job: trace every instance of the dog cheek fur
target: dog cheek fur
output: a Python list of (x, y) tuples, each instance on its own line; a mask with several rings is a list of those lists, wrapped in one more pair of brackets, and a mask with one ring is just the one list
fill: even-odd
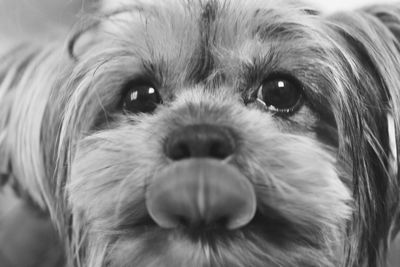
[[(261, 202), (276, 207), (289, 219), (294, 223), (310, 227), (333, 226), (342, 225), (338, 228), (343, 228), (350, 216), (352, 203), (350, 193), (338, 176), (338, 172), (335, 166), (335, 161), (333, 157), (325, 151), (321, 149), (317, 143), (307, 138), (296, 136), (280, 134), (276, 136), (272, 135), (262, 143), (265, 150), (269, 151), (263, 153), (252, 151), (253, 157), (256, 155), (258, 164), (252, 168), (252, 173), (251, 177), (256, 177), (256, 184), (266, 185), (259, 188), (260, 192)], [(275, 146), (275, 141), (281, 144)]]
[(85, 218), (92, 222), (103, 218), (112, 217), (111, 214), (118, 206), (120, 202), (130, 198), (127, 194), (131, 195), (132, 199), (143, 197), (144, 191), (145, 181), (149, 176), (153, 175), (157, 168), (163, 166), (163, 162), (158, 144), (155, 140), (150, 138), (152, 130), (139, 127), (124, 125), (115, 129), (103, 131), (86, 137), (79, 143), (75, 158), (72, 164), (72, 169), (71, 178), (67, 190), (72, 207), (78, 211), (89, 212), (84, 214)]

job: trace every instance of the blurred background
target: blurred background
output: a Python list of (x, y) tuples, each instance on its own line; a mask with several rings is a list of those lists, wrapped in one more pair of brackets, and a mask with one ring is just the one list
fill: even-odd
[[(62, 259), (56, 236), (46, 216), (37, 212), (29, 206), (21, 202), (8, 190), (0, 189), (0, 267), (52, 267), (61, 266)], [(49, 38), (59, 35), (64, 36), (82, 12), (90, 9), (97, 0), (0, 0), (0, 50), (12, 45), (13, 40), (28, 39), (26, 40)], [(313, 4), (320, 9), (328, 13), (344, 9), (351, 9), (373, 3), (377, 4), (395, 2), (395, 0), (338, 0), (334, 1), (304, 0)], [(400, 267), (400, 236), (393, 246), (391, 254), (391, 261), (392, 267)], [(107, 1), (118, 1), (116, 0), (103, 0)]]
[(48, 37), (50, 38), (55, 35), (59, 35), (63, 30), (67, 31), (74, 22), (84, 10), (88, 10), (96, 0), (0, 0), (0, 47), (10, 44), (12, 39), (36, 39)]
[(334, 12), (340, 10), (347, 9), (352, 9), (363, 6), (367, 5), (376, 4), (391, 3), (400, 2), (397, 0), (338, 0), (332, 1), (310, 0), (301, 0), (304, 2), (313, 3), (314, 5), (327, 12)]

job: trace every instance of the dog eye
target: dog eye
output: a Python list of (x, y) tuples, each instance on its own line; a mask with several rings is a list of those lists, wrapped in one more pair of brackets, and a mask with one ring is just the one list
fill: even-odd
[(147, 84), (129, 83), (126, 87), (125, 93), (123, 101), (123, 109), (130, 112), (135, 113), (150, 113), (154, 111), (158, 105), (162, 103), (162, 99), (158, 91), (154, 86)]
[(276, 76), (265, 79), (262, 83), (257, 92), (257, 101), (262, 103), (268, 111), (280, 113), (291, 113), (296, 111), (301, 105), (303, 101), (303, 92), (300, 83), (293, 78), (289, 77), (281, 76), (282, 77)]

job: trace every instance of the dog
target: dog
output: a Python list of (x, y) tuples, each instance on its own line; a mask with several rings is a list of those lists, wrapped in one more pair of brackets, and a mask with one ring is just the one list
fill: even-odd
[(400, 113), (400, 5), (381, 5), (327, 15), (297, 1), (193, 0), (152, 1), (124, 0), (99, 3), (98, 12), (88, 15), (77, 25), (65, 43), (59, 40), (42, 44), (24, 43), (2, 57), (0, 65), (0, 159), (2, 186), (12, 187), (20, 197), (48, 214), (63, 241), (65, 252), (65, 266), (110, 267), (212, 267), (299, 267), (325, 266), (368, 267), (385, 266), (388, 247), (399, 231), (399, 204), (400, 190), (398, 168)]

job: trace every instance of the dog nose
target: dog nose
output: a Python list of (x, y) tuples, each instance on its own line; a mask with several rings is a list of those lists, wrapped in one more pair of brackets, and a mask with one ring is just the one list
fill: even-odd
[(256, 208), (256, 197), (254, 188), (250, 181), (235, 167), (221, 161), (213, 159), (190, 159), (175, 162), (159, 172), (154, 176), (146, 192), (146, 206), (149, 213), (152, 218), (160, 227), (167, 228), (177, 228), (182, 227), (196, 231), (203, 229), (236, 229), (246, 225), (251, 221), (255, 214)]
[(174, 131), (170, 134), (165, 143), (165, 152), (168, 157), (174, 160), (178, 160), (192, 158), (206, 157), (218, 159), (223, 159), (231, 155), (234, 151), (235, 147), (235, 143), (232, 132), (229, 128), (216, 125), (206, 124), (197, 124), (195, 125), (189, 125)]

